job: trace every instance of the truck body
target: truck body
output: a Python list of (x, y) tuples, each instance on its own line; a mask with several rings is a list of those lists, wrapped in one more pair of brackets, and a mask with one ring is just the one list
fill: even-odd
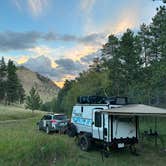
[(112, 115), (107, 112), (103, 111), (109, 109), (113, 109), (117, 107), (123, 107), (123, 103), (122, 105), (115, 103), (112, 104), (107, 102), (108, 103), (102, 104), (97, 104), (93, 103), (93, 104), (82, 103), (76, 104), (73, 108), (71, 122), (75, 127), (77, 135), (82, 138), (83, 135), (83, 138), (87, 137), (88, 141), (95, 142), (95, 141), (105, 143), (108, 147), (115, 146), (119, 148), (123, 147), (126, 145), (132, 145), (136, 143), (137, 143), (137, 130), (138, 118), (135, 116), (128, 116)]

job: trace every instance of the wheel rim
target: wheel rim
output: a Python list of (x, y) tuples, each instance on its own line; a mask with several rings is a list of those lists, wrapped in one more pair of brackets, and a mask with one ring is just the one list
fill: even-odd
[(87, 148), (87, 143), (85, 139), (83, 137), (80, 142), (80, 145), (82, 150), (86, 150)]

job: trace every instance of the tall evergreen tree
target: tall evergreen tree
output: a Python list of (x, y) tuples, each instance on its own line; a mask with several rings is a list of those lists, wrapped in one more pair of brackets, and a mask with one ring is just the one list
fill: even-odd
[(126, 95), (129, 89), (129, 87), (133, 82), (133, 80), (137, 80), (139, 77), (139, 72), (141, 64), (140, 56), (141, 50), (142, 49), (141, 46), (140, 41), (138, 37), (139, 36), (134, 36), (134, 33), (129, 29), (127, 29), (127, 30), (123, 35), (120, 41), (120, 53), (122, 65), (124, 76), (124, 81), (125, 93)]
[(40, 107), (42, 103), (42, 102), (38, 93), (34, 87), (32, 87), (29, 93), (29, 94), (26, 99), (26, 108), (28, 108), (32, 110), (33, 111), (37, 109), (40, 109)]
[(5, 88), (6, 82), (6, 66), (3, 56), (2, 59), (0, 61), (0, 101), (2, 101), (5, 97), (5, 90), (6, 86)]
[(6, 100), (7, 104), (9, 104), (15, 102), (19, 99), (18, 92), (19, 81), (16, 73), (17, 68), (16, 67), (14, 63), (12, 63), (14, 62), (10, 60), (8, 61), (7, 72), (7, 81), (6, 94), (7, 92)]
[(25, 91), (21, 83), (19, 81), (18, 87), (18, 91), (17, 89), (19, 103), (22, 104), (24, 102), (25, 98)]
[(104, 65), (108, 67), (107, 68), (109, 71), (109, 79), (111, 80), (110, 83), (109, 88), (106, 89), (110, 89), (108, 93), (112, 95), (120, 95), (121, 93), (121, 85), (123, 81), (122, 66), (120, 59), (119, 44), (119, 40), (116, 36), (112, 35), (111, 34), (108, 38), (108, 42), (104, 45), (102, 50), (103, 52), (102, 57), (104, 57)]
[(138, 33), (140, 40), (142, 48), (142, 53), (141, 58), (144, 65), (146, 68), (149, 64), (150, 62), (150, 42), (151, 44), (150, 31), (149, 26), (145, 25), (147, 24), (142, 24), (140, 27), (140, 31)]
[(159, 61), (161, 59), (166, 59), (166, 7), (164, 6), (159, 7), (161, 8), (157, 8), (157, 13), (152, 20), (152, 22), (150, 26), (151, 38), (151, 56), (153, 60), (153, 62), (155, 61)]

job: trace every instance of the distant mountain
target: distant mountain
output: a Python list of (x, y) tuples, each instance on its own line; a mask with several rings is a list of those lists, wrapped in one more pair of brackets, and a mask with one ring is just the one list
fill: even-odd
[(24, 89), (26, 92), (27, 95), (32, 87), (33, 85), (36, 88), (43, 101), (50, 101), (52, 98), (57, 97), (58, 92), (60, 89), (53, 81), (48, 78), (45, 77), (36, 72), (34, 72), (22, 66), (19, 66), (17, 72), (18, 78), (19, 78), (22, 84)]

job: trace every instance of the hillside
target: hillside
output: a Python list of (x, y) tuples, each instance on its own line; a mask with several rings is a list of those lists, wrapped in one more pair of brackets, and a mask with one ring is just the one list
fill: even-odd
[(41, 75), (26, 68), (22, 66), (20, 67), (18, 67), (17, 74), (20, 80), (23, 85), (23, 87), (25, 90), (26, 94), (28, 94), (33, 85), (36, 88), (43, 101), (49, 101), (54, 97), (56, 97), (59, 90), (59, 87), (49, 79)]

